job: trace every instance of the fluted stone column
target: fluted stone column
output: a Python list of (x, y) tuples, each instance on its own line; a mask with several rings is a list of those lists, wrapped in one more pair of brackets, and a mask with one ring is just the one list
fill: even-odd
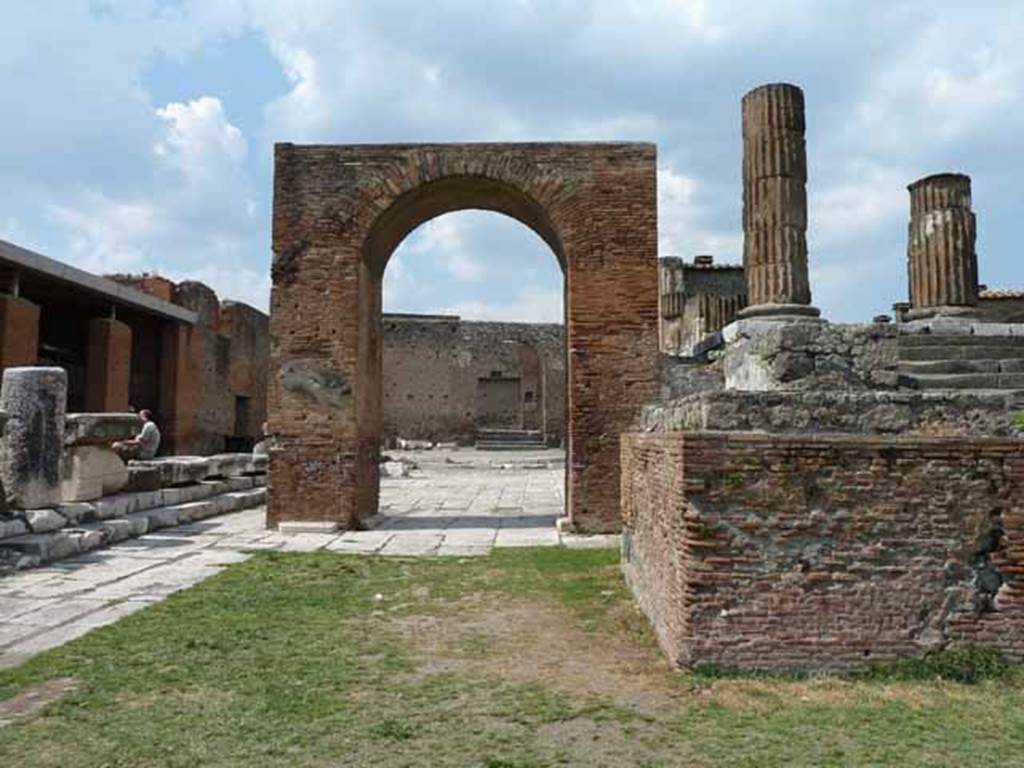
[(744, 264), (749, 302), (739, 317), (766, 316), (818, 316), (820, 311), (810, 305), (811, 297), (808, 274), (806, 231), (807, 223), (805, 122), (803, 92), (791, 84), (770, 84), (752, 90), (742, 99)]
[(971, 178), (961, 174), (937, 174), (920, 179), (908, 186), (911, 202), (908, 242), (908, 271), (911, 308), (906, 315), (909, 320), (938, 315), (972, 315), (978, 302), (977, 256), (975, 250), (976, 220), (971, 208)]

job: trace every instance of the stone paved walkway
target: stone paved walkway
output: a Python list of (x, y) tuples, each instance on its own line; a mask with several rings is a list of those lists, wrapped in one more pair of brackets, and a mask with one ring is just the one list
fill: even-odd
[(311, 551), (321, 549), (340, 552), (402, 556), (473, 556), (487, 554), (494, 547), (537, 546), (613, 546), (617, 536), (578, 537), (559, 534), (554, 521), (564, 513), (562, 452), (548, 451), (512, 456), (465, 450), (392, 455), (414, 461), (420, 466), (407, 477), (382, 478), (381, 511), (366, 531), (325, 534), (282, 534), (264, 529), (265, 509), (257, 508), (168, 529), (43, 568), (0, 579), (0, 668), (13, 666), (46, 649), (58, 646), (214, 575), (228, 565), (246, 559), (253, 550)]

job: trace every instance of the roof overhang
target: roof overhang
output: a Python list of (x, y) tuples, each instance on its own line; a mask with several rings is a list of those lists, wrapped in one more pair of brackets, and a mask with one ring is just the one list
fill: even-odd
[(29, 272), (105, 299), (115, 306), (126, 306), (138, 311), (193, 325), (197, 322), (198, 316), (195, 312), (108, 279), (93, 274), (0, 239), (0, 262), (15, 270)]

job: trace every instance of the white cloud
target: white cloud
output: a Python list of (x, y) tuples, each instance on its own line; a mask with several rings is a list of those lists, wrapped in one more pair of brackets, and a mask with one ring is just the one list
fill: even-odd
[(809, 234), (812, 249), (855, 244), (867, 236), (876, 234), (884, 228), (900, 229), (899, 223), (907, 218), (909, 207), (909, 199), (906, 192), (907, 173), (901, 169), (888, 167), (863, 159), (852, 159), (842, 167), (839, 178), (809, 196)]
[[(711, 252), (725, 262), (740, 259), (739, 97), (757, 82), (787, 80), (805, 85), (808, 97), (812, 266), (822, 296), (835, 295), (846, 308), (882, 290), (902, 299), (900, 253), (904, 247), (905, 185), (922, 174), (949, 169), (971, 173), (984, 206), (984, 273), (1019, 281), (1013, 238), (1019, 216), (1013, 156), (1024, 119), (1024, 19), (1019, 0), (967, 4), (943, 0), (868, 3), (844, 0), (810, 8), (805, 0), (723, 3), (706, 0), (559, 0), (488, 4), (458, 0), (441, 4), (345, 2), (334, 0), (140, 0), (132, 3), (68, 0), (56, 19), (49, 4), (15, 3), (0, 28), (0, 81), (13, 119), (0, 125), (0, 222), (12, 217), (18, 224), (3, 231), (40, 250), (103, 270), (171, 264), (184, 273), (209, 265), (261, 274), (267, 260), (271, 141), (331, 142), (605, 139), (652, 139), (660, 144), (661, 253)], [(538, 281), (495, 266), (520, 244), (503, 230), (489, 238), (476, 230), (458, 249), (435, 232), (440, 276), (407, 258), (400, 277), (384, 276), (423, 311), (468, 300), (462, 288), (482, 289), (482, 305), (508, 307), (517, 289)], [(246, 75), (248, 62), (213, 55), (238, 39), (280, 67), (284, 85), (257, 78), (235, 92), (219, 93), (219, 84)], [(180, 83), (147, 77), (153, 61), (180, 63)], [(895, 257), (894, 278), (881, 285), (880, 273), (866, 263)], [(38, 40), (62, 56), (47, 58)], [(492, 277), (504, 292), (487, 292)]]
[(669, 167), (660, 167), (658, 173), (659, 255), (677, 255), (685, 258), (701, 253), (710, 253), (721, 261), (737, 261), (742, 255), (742, 237), (737, 223), (737, 232), (719, 232), (706, 225), (707, 207), (701, 200), (700, 183), (695, 177), (680, 173)]
[(12, 242), (24, 242), (26, 235), (19, 222), (14, 216), (9, 216), (2, 222), (0, 222), (0, 238)]
[(51, 219), (65, 229), (71, 260), (80, 268), (99, 273), (134, 271), (158, 272), (172, 279), (201, 279), (219, 292), (221, 298), (239, 299), (265, 310), (269, 302), (270, 274), (252, 268), (253, 255), (247, 233), (253, 214), (253, 203), (248, 194), (250, 183), (243, 167), (247, 145), (241, 130), (228, 121), (219, 98), (204, 96), (187, 102), (171, 103), (155, 110), (163, 129), (153, 146), (155, 165), (148, 193), (119, 199), (87, 188), (70, 201), (49, 206)]
[(220, 99), (208, 95), (185, 103), (171, 103), (156, 110), (156, 115), (166, 122), (164, 135), (154, 145), (154, 152), (170, 168), (180, 173), (189, 185), (220, 184), (225, 173), (235, 174), (245, 158), (247, 146), (241, 131), (227, 120)]
[(534, 286), (521, 290), (512, 303), (504, 304), (473, 300), (465, 301), (446, 305), (441, 313), (458, 315), (464, 319), (490, 321), (563, 323), (563, 297), (561, 291)]
[(75, 266), (93, 272), (116, 272), (144, 267), (146, 260), (146, 244), (168, 235), (160, 210), (151, 202), (144, 200), (117, 201), (93, 190), (82, 193), (74, 206), (54, 205), (51, 209), (52, 218), (68, 231), (71, 258)]
[(460, 282), (480, 282), (485, 274), (485, 267), (477, 255), (472, 253), (465, 234), (466, 219), (448, 213), (427, 222), (411, 234), (399, 247), (396, 252), (414, 254), (428, 254), (443, 261), (449, 274)]
[(991, 26), (989, 40), (994, 41), (968, 48), (964, 39), (963, 19), (942, 15), (922, 24), (923, 29), (871, 70), (866, 89), (853, 107), (854, 120), (849, 123), (843, 138), (880, 152), (935, 150), (936, 144), (962, 140), (966, 135), (987, 129), (994, 114), (1005, 113), (1010, 104), (1021, 104), (1021, 80), (1024, 75), (1024, 51), (1018, 42), (1024, 31), (1020, 18), (988, 19)]

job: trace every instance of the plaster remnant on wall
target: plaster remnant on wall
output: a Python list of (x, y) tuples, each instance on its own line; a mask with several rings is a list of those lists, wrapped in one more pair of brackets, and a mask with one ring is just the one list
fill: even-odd
[(351, 386), (340, 373), (325, 366), (319, 360), (301, 359), (293, 359), (284, 363), (278, 373), (278, 379), (284, 389), (316, 404), (339, 409), (348, 402), (352, 392)]
[(271, 267), (271, 274), (274, 284), (288, 284), (294, 281), (299, 269), (299, 264), (309, 248), (309, 243), (305, 240), (301, 240), (286, 247), (275, 253)]

